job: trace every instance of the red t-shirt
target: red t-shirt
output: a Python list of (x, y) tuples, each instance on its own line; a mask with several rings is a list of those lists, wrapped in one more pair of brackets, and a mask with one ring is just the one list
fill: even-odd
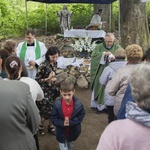
[[(62, 101), (62, 110), (64, 118), (67, 117), (70, 119), (71, 118), (74, 106), (74, 102), (75, 101), (71, 100), (70, 104), (67, 104), (63, 98)], [(66, 127), (66, 133), (65, 134), (67, 138), (69, 134), (69, 129), (70, 128)]]

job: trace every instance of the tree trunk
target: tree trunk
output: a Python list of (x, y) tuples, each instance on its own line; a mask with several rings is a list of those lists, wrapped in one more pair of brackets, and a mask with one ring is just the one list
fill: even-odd
[(105, 30), (107, 32), (111, 30), (111, 4), (94, 4), (94, 14), (98, 12), (99, 9), (103, 9), (102, 21), (106, 21), (105, 27), (102, 29)]
[(148, 20), (146, 10), (146, 3), (142, 3), (138, 0), (120, 0), (120, 14), (121, 18), (120, 20), (121, 38), (121, 46), (125, 48), (127, 45), (132, 44), (138, 44), (142, 47), (145, 52), (150, 45), (150, 35), (148, 25)]

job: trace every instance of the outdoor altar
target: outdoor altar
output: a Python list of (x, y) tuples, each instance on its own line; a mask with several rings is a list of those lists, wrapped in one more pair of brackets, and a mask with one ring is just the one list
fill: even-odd
[(87, 35), (92, 38), (104, 38), (106, 34), (107, 33), (103, 30), (93, 30), (79, 29), (72, 29), (68, 30), (68, 29), (64, 31), (64, 37), (69, 37), (80, 38), (78, 37), (83, 38), (85, 38)]
[(72, 38), (72, 42), (69, 43), (67, 47), (66, 45), (62, 48), (61, 55), (57, 61), (57, 68), (59, 68), (59, 71), (62, 72), (57, 79), (60, 79), (57, 81), (61, 81), (67, 78), (71, 78), (74, 82), (80, 88), (88, 88), (90, 83), (90, 62), (91, 60), (90, 55), (94, 49), (96, 45), (96, 41), (94, 42), (92, 42), (92, 38), (86, 35), (85, 38), (81, 38), (77, 39), (76, 38)]

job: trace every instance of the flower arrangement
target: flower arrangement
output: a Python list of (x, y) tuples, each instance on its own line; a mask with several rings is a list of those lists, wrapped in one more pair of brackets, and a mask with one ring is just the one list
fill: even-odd
[(93, 51), (96, 45), (96, 41), (92, 42), (92, 38), (88, 36), (84, 37), (86, 38), (79, 38), (79, 40), (76, 40), (75, 43), (70, 45), (70, 46), (74, 48), (74, 50), (78, 51), (79, 52), (84, 52), (82, 51), (87, 52), (89, 53)]

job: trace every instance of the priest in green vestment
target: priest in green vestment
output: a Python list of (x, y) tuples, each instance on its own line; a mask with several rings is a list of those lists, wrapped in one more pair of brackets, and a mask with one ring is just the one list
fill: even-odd
[(17, 49), (17, 56), (21, 58), (24, 62), (28, 72), (28, 77), (35, 79), (35, 78), (37, 71), (38, 66), (45, 60), (45, 54), (47, 51), (47, 49), (44, 43), (39, 41), (36, 39), (35, 38), (35, 32), (32, 30), (28, 29), (25, 33), (25, 41), (19, 43)]
[(115, 38), (114, 34), (110, 33), (107, 33), (104, 39), (104, 42), (100, 44), (98, 44), (92, 53), (91, 58), (91, 70), (90, 79), (92, 91), (91, 102), (91, 108), (97, 108), (98, 111), (101, 111), (107, 107), (104, 104), (104, 86), (103, 86), (99, 83), (99, 79), (105, 67), (108, 66), (109, 62), (108, 58), (109, 58), (110, 55), (114, 54), (114, 53), (120, 46), (114, 43)]

